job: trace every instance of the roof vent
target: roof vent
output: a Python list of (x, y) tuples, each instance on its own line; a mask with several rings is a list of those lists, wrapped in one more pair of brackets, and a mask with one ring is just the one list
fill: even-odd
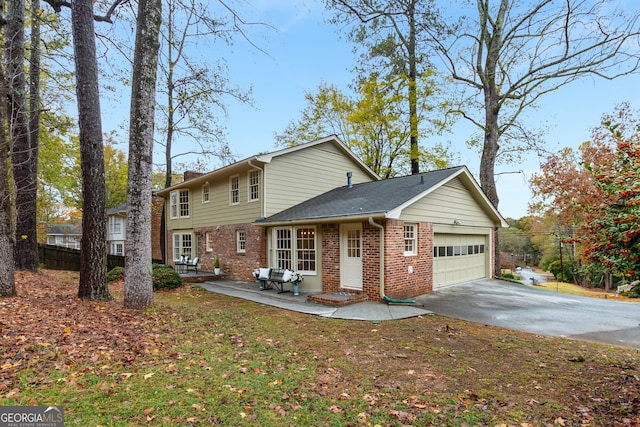
[(347, 172), (347, 188), (352, 188), (352, 172)]
[(421, 175), (421, 177), (420, 184), (424, 184), (424, 175)]

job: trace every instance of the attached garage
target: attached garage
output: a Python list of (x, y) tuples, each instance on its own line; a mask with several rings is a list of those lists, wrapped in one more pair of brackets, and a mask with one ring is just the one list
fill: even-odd
[(435, 289), (442, 286), (488, 277), (489, 273), (489, 242), (488, 235), (480, 235), (438, 233), (434, 234), (433, 287)]
[(494, 229), (508, 224), (491, 204), (466, 168), (462, 166), (414, 175), (356, 184), (339, 187), (255, 223), (270, 228), (287, 226), (316, 227), (323, 239), (315, 246), (321, 249), (317, 272), (323, 293), (331, 294), (345, 292), (361, 294), (368, 300), (407, 299), (430, 292), (437, 287), (493, 276), (492, 249)]

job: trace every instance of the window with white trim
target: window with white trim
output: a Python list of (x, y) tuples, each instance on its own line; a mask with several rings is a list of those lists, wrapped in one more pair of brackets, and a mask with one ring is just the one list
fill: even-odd
[(210, 187), (208, 182), (202, 186), (202, 203), (208, 203), (210, 199)]
[(236, 233), (236, 240), (237, 252), (240, 253), (246, 253), (246, 234), (244, 230), (237, 230)]
[(170, 193), (170, 214), (172, 219), (179, 218), (185, 218), (190, 216), (189, 190), (176, 190)]
[(192, 259), (194, 254), (193, 251), (193, 237), (191, 233), (173, 233), (173, 260), (179, 260), (183, 256), (187, 256)]
[(178, 216), (178, 205), (177, 198), (178, 200), (178, 195), (177, 191), (172, 191), (170, 194), (170, 218), (177, 218)]
[(120, 218), (119, 218), (115, 216), (110, 216), (109, 219), (109, 230), (111, 234), (120, 234), (121, 232), (121, 223)]
[(205, 248), (206, 252), (212, 252), (213, 250), (213, 233), (210, 231), (209, 231), (205, 233)]
[(316, 273), (317, 260), (316, 227), (283, 227), (273, 229), (272, 239), (274, 252), (274, 267), (294, 270), (303, 273), (312, 274)]
[(239, 203), (240, 199), (239, 190), (240, 189), (239, 182), (239, 176), (238, 175), (230, 177), (230, 204), (234, 205)]
[(259, 185), (260, 181), (259, 179), (260, 175), (260, 171), (256, 170), (253, 170), (249, 172), (248, 180), (249, 186), (248, 192), (249, 196), (249, 201), (255, 201), (259, 200)]
[(406, 256), (417, 255), (417, 224), (404, 224), (404, 255)]
[(297, 271), (305, 272), (307, 271), (312, 272), (316, 270), (316, 253), (315, 228), (311, 227), (309, 228), (296, 228), (296, 241), (295, 250)]
[(291, 228), (279, 228), (275, 230), (275, 237), (274, 241), (275, 247), (275, 268), (291, 269), (292, 263), (292, 253)]

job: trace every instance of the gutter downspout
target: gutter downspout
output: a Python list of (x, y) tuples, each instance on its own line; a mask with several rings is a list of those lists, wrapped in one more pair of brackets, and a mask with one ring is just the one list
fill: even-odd
[(385, 295), (384, 283), (385, 279), (385, 274), (384, 263), (385, 259), (384, 242), (384, 226), (375, 222), (371, 216), (368, 219), (369, 224), (379, 229), (380, 231), (379, 246), (380, 276), (380, 282), (379, 286), (380, 292), (380, 296), (384, 301), (388, 303), (403, 304), (414, 304), (417, 302), (414, 300), (401, 300), (393, 299)]

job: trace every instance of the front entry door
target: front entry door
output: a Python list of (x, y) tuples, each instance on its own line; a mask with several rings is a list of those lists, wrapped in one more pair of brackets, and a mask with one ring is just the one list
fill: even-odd
[(340, 237), (341, 287), (356, 290), (362, 290), (362, 265), (362, 226), (360, 222), (356, 224), (342, 224), (340, 227)]

